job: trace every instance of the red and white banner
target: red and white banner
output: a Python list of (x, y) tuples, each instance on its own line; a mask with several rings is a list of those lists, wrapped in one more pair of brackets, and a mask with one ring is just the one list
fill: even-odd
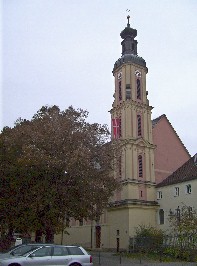
[(112, 119), (112, 127), (113, 133), (112, 131), (113, 135), (114, 140), (115, 139), (119, 138), (119, 122), (120, 124), (119, 118), (116, 118)]

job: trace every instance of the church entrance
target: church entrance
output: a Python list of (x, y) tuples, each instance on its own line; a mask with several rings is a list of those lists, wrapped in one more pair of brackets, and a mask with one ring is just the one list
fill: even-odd
[(96, 248), (100, 248), (101, 242), (101, 226), (96, 226)]
[(119, 250), (119, 238), (115, 239), (117, 240), (116, 243), (117, 241), (116, 249), (118, 254)]

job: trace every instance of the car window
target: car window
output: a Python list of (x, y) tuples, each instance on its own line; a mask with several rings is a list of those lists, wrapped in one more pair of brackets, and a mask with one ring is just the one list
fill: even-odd
[(17, 246), (13, 246), (5, 251), (6, 253), (9, 252), (10, 252), (18, 248), (23, 246), (24, 245), (19, 245), (16, 247)]
[(51, 247), (43, 247), (39, 249), (32, 253), (30, 254), (33, 254), (34, 257), (38, 257), (51, 256)]
[(54, 247), (53, 256), (64, 256), (68, 255), (68, 252), (66, 247)]
[(83, 251), (78, 247), (68, 247), (69, 251), (71, 255), (84, 255)]
[(16, 249), (11, 252), (12, 255), (22, 255), (30, 251), (38, 248), (40, 246), (22, 246)]

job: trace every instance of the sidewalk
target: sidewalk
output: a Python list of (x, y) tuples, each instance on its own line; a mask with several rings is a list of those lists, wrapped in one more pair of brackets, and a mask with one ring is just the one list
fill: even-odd
[(188, 262), (154, 262), (148, 261), (137, 259), (125, 258), (127, 257), (115, 255), (114, 253), (106, 252), (90, 252), (91, 256), (92, 254), (94, 266), (101, 266), (99, 265), (106, 266), (135, 266), (133, 265), (140, 266), (197, 266), (197, 262), (192, 263)]

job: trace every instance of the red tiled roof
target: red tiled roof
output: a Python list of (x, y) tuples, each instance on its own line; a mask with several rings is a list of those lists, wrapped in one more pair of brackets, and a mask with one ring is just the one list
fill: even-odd
[(192, 180), (197, 179), (197, 154), (196, 154), (192, 157), (185, 163), (172, 174), (156, 186), (157, 187), (161, 187), (179, 183)]

